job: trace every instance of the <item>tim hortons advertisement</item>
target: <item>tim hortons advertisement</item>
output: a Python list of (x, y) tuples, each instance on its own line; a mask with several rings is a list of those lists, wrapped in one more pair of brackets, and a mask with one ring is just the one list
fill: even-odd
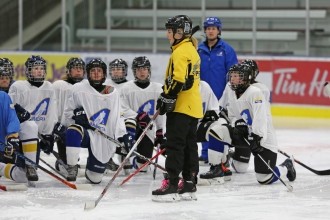
[(304, 58), (305, 59), (289, 59), (284, 60), (276, 59), (258, 60), (258, 64), (261, 72), (272, 72), (272, 103), (300, 104), (311, 105), (330, 105), (330, 99), (326, 95), (323, 88), (326, 81), (330, 81), (330, 60), (320, 60)]

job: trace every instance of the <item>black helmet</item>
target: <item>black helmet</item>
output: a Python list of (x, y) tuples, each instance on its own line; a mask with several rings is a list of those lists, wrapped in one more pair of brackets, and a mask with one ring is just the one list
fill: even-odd
[(66, 66), (66, 71), (68, 78), (74, 81), (75, 82), (79, 82), (83, 80), (83, 77), (79, 78), (77, 77), (72, 77), (71, 73), (71, 69), (74, 68), (82, 68), (83, 70), (83, 76), (85, 73), (85, 63), (81, 58), (73, 57), (69, 59)]
[[(145, 56), (141, 56), (139, 57), (135, 57), (132, 63), (132, 70), (136, 81), (140, 82), (141, 83), (145, 83), (150, 81), (151, 73), (151, 65), (149, 59)], [(143, 67), (144, 67), (148, 69), (149, 73), (149, 75), (147, 79), (143, 80), (137, 78), (136, 73), (136, 69), (140, 68)]]
[(257, 76), (259, 73), (259, 69), (257, 64), (255, 60), (247, 59), (243, 61), (242, 64), (245, 64), (251, 67), (252, 71), (251, 79), (251, 83), (255, 82), (255, 80)]
[[(33, 55), (29, 57), (25, 63), (26, 69), (25, 71), (26, 75), (27, 78), (30, 83), (43, 83), (45, 79), (46, 75), (46, 62), (41, 56), (37, 55)], [(44, 72), (43, 76), (39, 77), (34, 77), (32, 73), (32, 68), (35, 66), (42, 66), (44, 71)]]
[(182, 28), (183, 30), (183, 34), (181, 39), (175, 39), (174, 43), (172, 44), (174, 45), (178, 43), (184, 39), (184, 38), (189, 37), (192, 35), (192, 22), (190, 18), (186, 15), (179, 15), (169, 18), (165, 24), (165, 28), (168, 29), (172, 29), (173, 33), (173, 35), (176, 34), (178, 29)]
[(176, 34), (177, 29), (181, 28), (183, 29), (183, 33), (184, 35), (188, 35), (192, 34), (192, 22), (190, 18), (186, 15), (178, 15), (171, 18), (169, 18), (165, 24), (166, 29), (172, 29), (174, 34), (175, 32)]
[(7, 58), (0, 58), (0, 76), (10, 77), (9, 78), (9, 83), (7, 87), (0, 87), (0, 91), (8, 91), (11, 83), (12, 83), (13, 79), (14, 73), (13, 63)]
[[(91, 60), (87, 63), (86, 68), (87, 76), (88, 80), (93, 87), (96, 87), (102, 85), (104, 82), (106, 77), (107, 67), (105, 63), (100, 59), (98, 58), (96, 58)], [(90, 76), (90, 72), (92, 68), (96, 68), (94, 67), (100, 67), (103, 71), (103, 78), (100, 80), (92, 80)]]
[[(241, 94), (245, 92), (245, 91), (249, 86), (251, 82), (251, 77), (252, 71), (251, 67), (245, 64), (234, 64), (229, 70), (227, 74), (227, 80), (230, 84), (230, 88), (236, 92), (236, 93)], [(233, 73), (237, 73), (239, 74), (239, 78), (240, 80), (238, 84), (234, 84), (236, 85), (231, 84), (231, 78)]]
[[(125, 60), (121, 59), (115, 59), (109, 63), (109, 74), (111, 79), (116, 83), (120, 83), (124, 81), (126, 81), (127, 74), (127, 70), (128, 66)], [(122, 75), (120, 76), (115, 76), (112, 74), (115, 69), (118, 69), (122, 70)]]

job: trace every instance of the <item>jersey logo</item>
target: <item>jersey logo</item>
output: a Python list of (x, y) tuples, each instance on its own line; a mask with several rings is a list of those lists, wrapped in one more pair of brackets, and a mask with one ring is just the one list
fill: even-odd
[(104, 132), (105, 131), (105, 127), (107, 123), (109, 117), (110, 111), (109, 109), (102, 109), (90, 117), (90, 124), (94, 127), (98, 129), (99, 129)]
[(32, 116), (30, 120), (35, 121), (45, 121), (47, 113), (50, 100), (50, 98), (45, 98), (37, 105), (35, 109), (31, 114)]
[(250, 113), (248, 109), (246, 109), (242, 111), (241, 114), (242, 118), (247, 124), (251, 126), (252, 124), (252, 118)]
[(139, 107), (138, 112), (138, 113), (143, 112), (149, 113), (147, 114), (150, 115), (154, 115), (155, 104), (155, 100), (152, 99), (147, 101)]

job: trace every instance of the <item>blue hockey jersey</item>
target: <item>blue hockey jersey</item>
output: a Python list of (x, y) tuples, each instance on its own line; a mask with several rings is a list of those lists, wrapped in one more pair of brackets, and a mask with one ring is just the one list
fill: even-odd
[[(10, 98), (8, 94), (2, 91), (0, 91), (0, 141), (4, 144), (6, 140), (6, 136), (7, 136), (14, 133), (18, 133), (20, 128), (20, 123), (17, 117), (15, 109)], [(4, 147), (1, 143), (0, 146), (0, 150), (3, 151)]]

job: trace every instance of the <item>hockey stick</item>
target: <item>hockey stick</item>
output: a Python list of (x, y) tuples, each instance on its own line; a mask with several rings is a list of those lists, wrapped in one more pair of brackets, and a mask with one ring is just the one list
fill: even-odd
[(0, 190), (7, 191), (25, 191), (29, 188), (24, 184), (10, 185), (4, 185), (0, 184)]
[(153, 116), (151, 120), (146, 127), (138, 139), (132, 147), (130, 151), (128, 153), (115, 173), (108, 183), (99, 196), (95, 201), (91, 201), (85, 202), (84, 210), (90, 210), (95, 208), (106, 193), (120, 172), (123, 168), (126, 163), (129, 159), (131, 155), (146, 134), (149, 128), (153, 125), (155, 120), (159, 114), (159, 109)]
[(269, 164), (262, 158), (260, 154), (257, 154), (257, 155), (264, 163), (272, 172), (281, 182), (288, 190), (290, 192), (294, 191), (293, 190), (293, 189), (292, 185), (285, 183), (280, 176), (277, 175), (275, 171), (271, 168)]
[(66, 177), (52, 166), (44, 160), (41, 158), (39, 158), (40, 160), (41, 161), (46, 165), (52, 170), (64, 178), (66, 178)]
[[(157, 166), (155, 166), (153, 172), (153, 178), (155, 181), (156, 176)], [(157, 154), (159, 152), (160, 148), (160, 144), (158, 144), (157, 149)], [(158, 164), (158, 156), (155, 160), (155, 164)]]
[[(58, 180), (69, 187), (73, 189), (80, 190), (89, 190), (91, 189), (91, 185), (89, 184), (75, 184), (71, 183), (64, 179), (51, 172), (38, 164), (32, 160), (28, 158), (24, 155), (16, 151), (14, 153), (19, 157), (23, 159), (28, 162), (30, 162), (33, 166), (38, 168), (40, 169), (54, 178)], [(0, 144), (3, 144), (4, 146), (4, 143), (0, 142)]]
[[(289, 184), (285, 183), (281, 177), (277, 175), (277, 174), (270, 166), (262, 157), (260, 154), (257, 154), (257, 155), (263, 162), (271, 171), (280, 181), (288, 190), (290, 192), (294, 191), (293, 190), (293, 187)], [(220, 113), (227, 121), (228, 122), (230, 123), (230, 120), (226, 114), (222, 111), (220, 111)], [(246, 139), (244, 137), (244, 141), (250, 146), (250, 142)]]
[[(122, 147), (122, 144), (117, 140), (109, 136), (103, 132), (98, 129), (93, 127), (93, 129), (92, 130), (99, 134), (110, 141), (114, 143), (120, 147)], [(134, 154), (140, 158), (145, 161), (149, 161), (150, 159), (142, 155), (136, 151), (133, 151)], [(163, 167), (154, 162), (150, 161), (150, 164), (154, 165), (154, 166), (159, 168), (164, 171), (167, 171)]]
[[(155, 166), (155, 168), (158, 168), (166, 172), (166, 169), (160, 165), (155, 162), (152, 162), (152, 158), (150, 158), (150, 159), (142, 155), (135, 151), (133, 153), (137, 156), (141, 158), (143, 160), (147, 162), (149, 162), (149, 164), (151, 164)], [(157, 156), (156, 160), (158, 158)]]
[[(317, 170), (313, 169), (310, 167), (306, 165), (298, 160), (294, 158), (294, 161), (310, 171), (318, 175), (330, 175), (330, 170)], [(283, 151), (279, 149), (277, 149), (279, 153), (280, 153), (289, 158), (291, 157), (286, 153)]]
[[(121, 186), (131, 179), (134, 176), (138, 173), (145, 167), (150, 164), (152, 160), (156, 158), (156, 160), (159, 156), (161, 154), (166, 150), (164, 149), (160, 151), (151, 158), (151, 159), (146, 162), (140, 167), (122, 181), (119, 186)], [(156, 169), (156, 166), (155, 167)]]

